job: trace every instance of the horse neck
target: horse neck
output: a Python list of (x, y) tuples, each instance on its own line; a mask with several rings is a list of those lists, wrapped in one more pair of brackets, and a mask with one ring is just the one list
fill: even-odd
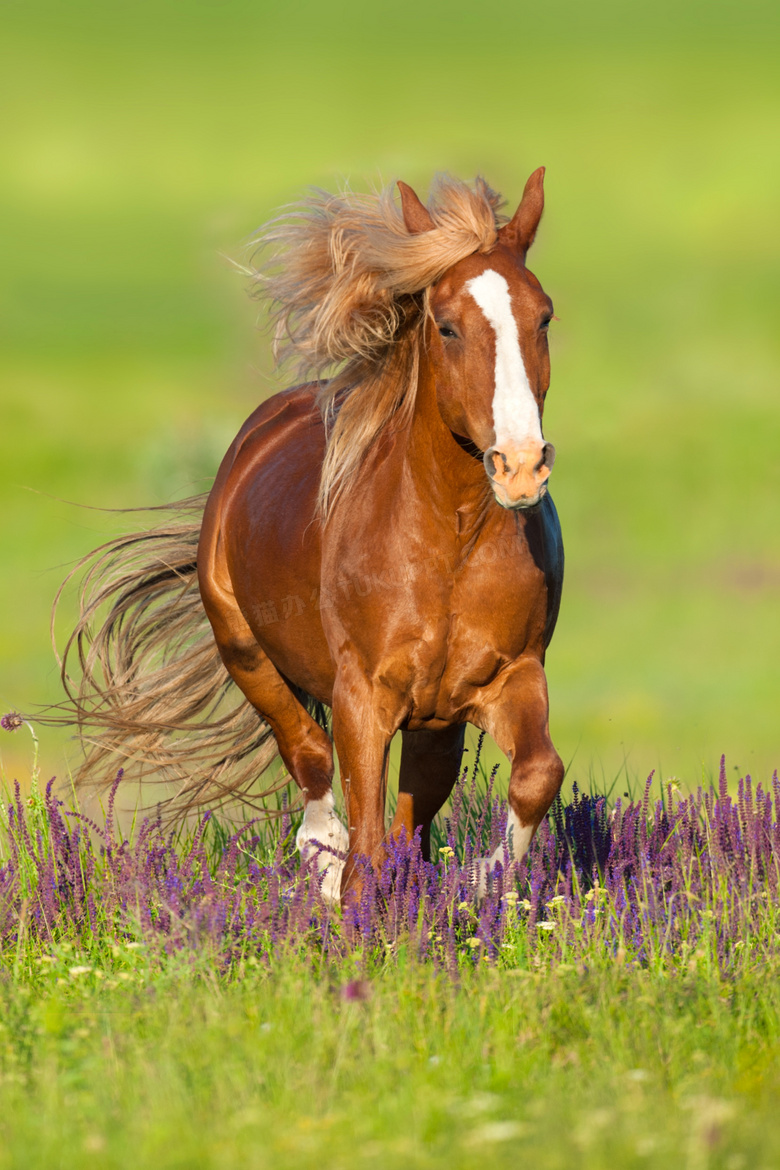
[(423, 349), (420, 359), (416, 399), (405, 454), (408, 473), (415, 483), (416, 494), (444, 514), (453, 516), (467, 512), (483, 515), (491, 495), (482, 461), (466, 451), (457, 441), (441, 416), (437, 400), (435, 374), (432, 363)]

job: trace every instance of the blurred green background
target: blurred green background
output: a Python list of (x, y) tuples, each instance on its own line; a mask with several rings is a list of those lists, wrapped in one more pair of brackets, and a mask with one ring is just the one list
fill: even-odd
[[(158, 503), (205, 487), (233, 433), (258, 400), (280, 387), (253, 305), (226, 260), (261, 221), (309, 185), (368, 184), (403, 177), (424, 196), (433, 172), (483, 173), (515, 206), (529, 171), (547, 165), (547, 212), (531, 261), (558, 313), (545, 429), (559, 451), (552, 488), (564, 525), (568, 565), (562, 616), (548, 661), (554, 739), (576, 779), (644, 776), (654, 766), (691, 784), (712, 773), (724, 751), (730, 770), (766, 779), (779, 764), (780, 442), (780, 111), (778, 7), (765, 2), (643, 3), (561, 0), (555, 4), (432, 2), (391, 4), (137, 1), (130, 5), (28, 0), (3, 5), (0, 68), (3, 95), (0, 207), (0, 533), (0, 708), (28, 710), (59, 695), (47, 611), (67, 564), (130, 522), (63, 503), (118, 507)], [(45, 769), (62, 773), (65, 740), (47, 731), (41, 744)], [(1, 744), (6, 774), (20, 767), (28, 745), (7, 735)]]

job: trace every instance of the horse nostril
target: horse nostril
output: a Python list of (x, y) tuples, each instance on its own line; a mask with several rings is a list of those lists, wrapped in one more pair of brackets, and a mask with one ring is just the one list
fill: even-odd
[(488, 476), (492, 481), (498, 474), (510, 474), (511, 470), (506, 457), (504, 453), (499, 451), (494, 448), (490, 448), (484, 453), (483, 462)]
[[(517, 476), (529, 476), (536, 480), (545, 481), (555, 461), (555, 447), (550, 443), (544, 443), (539, 454), (539, 448), (519, 448), (515, 451), (510, 449), (511, 461), (504, 452), (494, 447), (488, 449), (483, 456), (484, 466), (490, 480), (494, 482), (510, 481)], [(538, 455), (538, 460), (534, 465), (533, 460)]]

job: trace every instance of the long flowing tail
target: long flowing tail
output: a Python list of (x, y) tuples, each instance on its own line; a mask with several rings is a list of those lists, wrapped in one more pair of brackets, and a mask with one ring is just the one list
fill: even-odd
[[(75, 776), (77, 784), (110, 781), (120, 766), (134, 779), (149, 778), (178, 785), (172, 805), (182, 812), (207, 803), (216, 807), (240, 796), (247, 800), (250, 787), (278, 754), (271, 731), (236, 688), (220, 659), (199, 594), (196, 567), (197, 546), (206, 499), (205, 493), (153, 511), (167, 513), (165, 521), (148, 530), (112, 539), (79, 561), (59, 590), (52, 615), (52, 641), (57, 606), (69, 582), (81, 574), (78, 621), (59, 659), (67, 699), (42, 721), (76, 726), (86, 755)], [(286, 786), (287, 777), (249, 799), (263, 797)]]

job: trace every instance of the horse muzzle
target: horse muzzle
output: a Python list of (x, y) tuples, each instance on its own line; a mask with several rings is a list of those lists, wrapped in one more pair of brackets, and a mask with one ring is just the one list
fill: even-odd
[(506, 444), (489, 448), (484, 454), (483, 461), (497, 501), (504, 508), (515, 510), (527, 509), (536, 506), (547, 492), (547, 482), (555, 460), (555, 449), (552, 444), (542, 441), (532, 440), (522, 445)]

